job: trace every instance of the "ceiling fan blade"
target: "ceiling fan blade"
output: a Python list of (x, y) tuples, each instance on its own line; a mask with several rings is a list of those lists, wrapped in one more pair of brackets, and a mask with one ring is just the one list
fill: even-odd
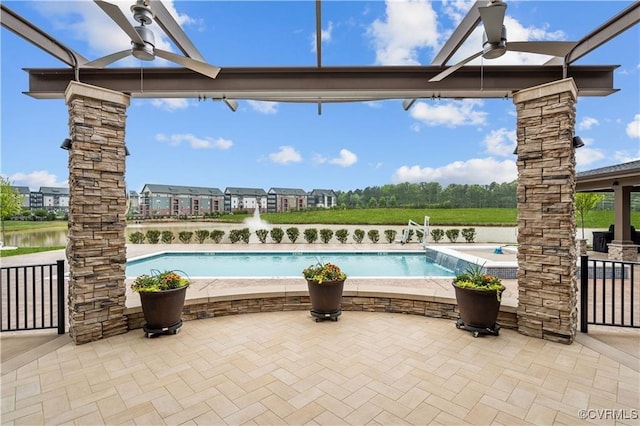
[(225, 104), (234, 112), (236, 112), (238, 108), (238, 104), (237, 101), (231, 99), (227, 99), (226, 97), (222, 99)]
[(448, 68), (444, 71), (433, 77), (428, 82), (436, 82), (440, 81), (460, 68), (465, 65), (465, 64), (482, 55), (482, 50), (473, 55), (454, 65)]
[(501, 40), (503, 23), (504, 21), (505, 12), (507, 5), (501, 2), (497, 2), (485, 7), (479, 7), (478, 10), (482, 19), (487, 39), (490, 43), (496, 43)]
[(154, 49), (156, 56), (157, 56), (183, 66), (194, 71), (209, 77), (215, 79), (220, 71), (220, 68), (215, 66), (170, 52), (158, 49)]
[(200, 61), (205, 62), (204, 58), (200, 53), (180, 26), (175, 20), (161, 0), (150, 0), (150, 8), (152, 9), (155, 16), (155, 23), (159, 25), (165, 33), (186, 56)]
[(507, 42), (506, 47), (508, 51), (514, 51), (540, 54), (563, 57), (570, 52), (572, 48), (576, 46), (578, 42), (554, 41), (529, 41), (525, 42)]
[(414, 99), (404, 99), (402, 102), (402, 106), (405, 111), (408, 111), (413, 105), (416, 101), (418, 99), (412, 98)]
[(140, 45), (144, 45), (146, 43), (144, 41), (131, 24), (127, 18), (117, 5), (100, 0), (94, 0), (95, 3), (118, 25), (130, 38), (133, 42)]
[(89, 67), (98, 68), (103, 68), (112, 63), (131, 55), (131, 51), (132, 50), (128, 49), (108, 55), (87, 63), (83, 66)]

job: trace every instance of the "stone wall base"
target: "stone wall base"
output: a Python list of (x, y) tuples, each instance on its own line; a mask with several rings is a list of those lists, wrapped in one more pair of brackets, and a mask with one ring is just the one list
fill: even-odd
[(638, 245), (632, 244), (628, 244), (608, 243), (608, 259), (612, 260), (625, 261), (637, 261), (638, 257)]
[[(198, 302), (190, 303), (186, 302), (183, 312), (183, 321), (210, 318), (221, 316), (250, 313), (310, 310), (311, 304), (308, 296), (278, 296), (274, 297), (244, 298), (233, 300)], [(343, 296), (342, 305), (342, 311), (360, 311), (411, 314), (435, 318), (444, 318), (454, 320), (458, 318), (458, 310), (454, 299), (449, 303), (445, 301), (428, 301), (388, 297)], [(498, 322), (502, 328), (517, 329), (517, 320), (515, 307), (502, 306), (498, 318)], [(125, 314), (128, 320), (128, 330), (142, 328), (144, 324), (144, 319), (141, 307), (129, 308)]]

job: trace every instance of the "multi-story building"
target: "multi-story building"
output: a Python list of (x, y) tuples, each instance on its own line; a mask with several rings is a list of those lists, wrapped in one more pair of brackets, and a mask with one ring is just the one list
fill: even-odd
[(227, 187), (224, 193), (224, 211), (228, 213), (239, 210), (245, 210), (252, 213), (257, 208), (263, 212), (267, 210), (267, 194), (262, 188), (249, 188)]
[(135, 215), (140, 214), (140, 195), (135, 190), (131, 190), (129, 191), (128, 192), (128, 212), (126, 213), (130, 213)]
[(208, 213), (223, 212), (224, 195), (221, 190), (217, 188), (195, 187), (172, 185), (145, 184), (141, 192), (139, 205), (142, 216), (147, 218), (151, 217), (182, 216), (200, 216)]
[(314, 189), (308, 194), (307, 203), (308, 207), (323, 208), (331, 208), (337, 205), (337, 196), (333, 190), (318, 189)]
[(307, 194), (303, 189), (281, 188), (272, 188), (268, 190), (267, 201), (267, 212), (272, 213), (277, 213), (295, 210), (304, 210), (307, 206)]
[[(37, 207), (32, 205), (31, 208), (43, 208), (49, 211), (69, 212), (69, 189), (61, 187), (40, 187), (39, 193), (41, 194), (41, 206)], [(35, 201), (39, 201), (38, 197)]]

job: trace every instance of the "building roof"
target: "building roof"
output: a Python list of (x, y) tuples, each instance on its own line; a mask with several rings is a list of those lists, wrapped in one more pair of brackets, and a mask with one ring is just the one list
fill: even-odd
[(39, 192), (40, 192), (45, 195), (69, 195), (69, 188), (61, 187), (40, 187)]
[(265, 196), (268, 194), (261, 188), (252, 188), (230, 187), (225, 188), (225, 194), (229, 195), (248, 196)]
[(19, 194), (24, 195), (30, 195), (30, 188), (27, 186), (11, 186), (11, 188), (19, 193)]
[(289, 188), (279, 188), (271, 187), (268, 192), (271, 194), (283, 195), (294, 196), (306, 196), (307, 194), (303, 189)]
[(221, 190), (217, 188), (201, 187), (154, 184), (145, 184), (141, 192), (145, 192), (145, 187), (149, 192), (176, 195), (213, 196), (222, 196), (224, 195)]
[(314, 189), (309, 193), (312, 195), (322, 195), (335, 197), (336, 195), (334, 191), (333, 190), (321, 189)]
[(576, 191), (581, 192), (597, 192), (612, 191), (614, 186), (621, 186), (632, 187), (631, 191), (640, 191), (640, 160), (603, 167), (582, 172), (576, 173)]

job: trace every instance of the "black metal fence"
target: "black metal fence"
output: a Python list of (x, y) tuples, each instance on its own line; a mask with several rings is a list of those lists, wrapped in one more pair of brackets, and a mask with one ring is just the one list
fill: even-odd
[(640, 291), (640, 263), (619, 261), (590, 259), (586, 256), (581, 256), (580, 271), (580, 326), (581, 332), (588, 333), (588, 324), (607, 326), (640, 328), (640, 299), (638, 295)]
[(0, 318), (0, 332), (11, 331), (47, 329), (57, 328), (58, 334), (65, 334), (65, 297), (64, 274), (64, 261), (60, 260), (53, 264), (18, 266), (0, 268), (0, 283), (1, 295)]

